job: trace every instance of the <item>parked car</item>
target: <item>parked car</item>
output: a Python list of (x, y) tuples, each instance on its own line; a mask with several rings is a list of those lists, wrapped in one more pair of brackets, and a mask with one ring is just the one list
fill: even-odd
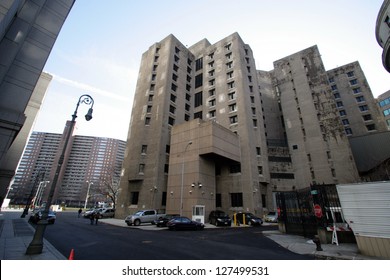
[[(240, 224), (244, 224), (252, 226), (259, 226), (263, 224), (263, 220), (249, 212), (241, 212), (236, 214), (236, 218), (237, 220)], [(244, 220), (245, 218), (245, 222)]]
[(96, 209), (96, 214), (100, 215), (99, 216), (99, 218), (113, 218), (115, 214), (115, 209), (113, 208), (101, 208), (97, 210)]
[(169, 230), (201, 230), (204, 228), (204, 224), (199, 222), (193, 221), (190, 219), (186, 217), (181, 216), (175, 217), (166, 223)]
[[(29, 218), (29, 222), (36, 224), (41, 220), (42, 220), (43, 212), (43, 210), (37, 210), (33, 212)], [(56, 220), (56, 213), (51, 210), (50, 209), (48, 215), (47, 220), (49, 224), (54, 224)]]
[(134, 225), (134, 226), (138, 226), (142, 223), (151, 223), (156, 220), (157, 220), (161, 217), (165, 217), (165, 214), (158, 214), (158, 210), (141, 210), (132, 215), (127, 216), (125, 219), (126, 224), (129, 226)]
[(97, 208), (93, 208), (86, 210), (83, 215), (84, 218), (90, 218), (90, 216), (95, 214), (95, 212), (99, 209)]
[(273, 211), (271, 212), (267, 212), (269, 213), (264, 216), (265, 222), (276, 223), (278, 222), (278, 213)]
[(231, 226), (231, 222), (232, 222), (231, 218), (223, 211), (219, 210), (214, 210), (216, 211), (211, 211), (209, 215), (209, 223), (214, 225), (217, 226)]
[(168, 214), (163, 217), (158, 217), (160, 218), (156, 220), (151, 223), (154, 224), (158, 227), (165, 227), (167, 226), (167, 222), (174, 218), (180, 216), (177, 214)]

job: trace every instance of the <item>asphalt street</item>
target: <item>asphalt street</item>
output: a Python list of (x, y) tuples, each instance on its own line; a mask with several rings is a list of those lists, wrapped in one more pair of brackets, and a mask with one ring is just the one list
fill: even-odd
[(297, 260), (314, 259), (313, 256), (297, 254), (286, 249), (263, 235), (263, 229), (269, 230), (273, 227), (218, 228), (214, 229), (207, 229), (200, 231), (171, 231), (167, 230), (149, 231), (141, 230), (136, 227), (118, 227), (100, 222), (96, 225), (91, 225), (89, 220), (84, 218), (78, 218), (76, 213), (69, 212), (57, 213), (57, 220), (54, 226), (48, 226), (45, 233), (45, 238), (60, 252), (66, 257), (73, 248), (76, 260), (127, 260), (131, 259), (142, 260), (175, 260), (179, 259), (184, 260), (236, 260)]

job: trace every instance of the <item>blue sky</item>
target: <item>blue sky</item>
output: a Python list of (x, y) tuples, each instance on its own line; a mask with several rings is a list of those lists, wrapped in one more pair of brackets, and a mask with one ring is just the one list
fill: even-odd
[(390, 89), (390, 74), (384, 70), (381, 60), (382, 50), (375, 39), (375, 22), (383, 0), (294, 0), (267, 1), (263, 0), (201, 0), (193, 1), (171, 0), (114, 0), (77, 0), (61, 30), (44, 70), (54, 76), (48, 90), (34, 129), (42, 132), (62, 133), (66, 120), (71, 118), (79, 97), (83, 94), (90, 94), (94, 99), (94, 118), (89, 122), (85, 122), (83, 115), (89, 110), (85, 104), (79, 107), (76, 134), (115, 138), (126, 140), (135, 88), (142, 54), (153, 44), (173, 33), (184, 45), (191, 46), (206, 37), (212, 44), (235, 32), (239, 33), (245, 43), (250, 45), (254, 53), (257, 69), (264, 70), (272, 70), (274, 61), (311, 46), (317, 45), (327, 70), (355, 61), (359, 61), (375, 97)]

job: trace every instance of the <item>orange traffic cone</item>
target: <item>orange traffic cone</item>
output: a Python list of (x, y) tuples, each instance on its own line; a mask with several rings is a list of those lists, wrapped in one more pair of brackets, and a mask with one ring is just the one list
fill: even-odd
[(71, 249), (71, 250), (68, 260), (74, 260), (74, 249)]

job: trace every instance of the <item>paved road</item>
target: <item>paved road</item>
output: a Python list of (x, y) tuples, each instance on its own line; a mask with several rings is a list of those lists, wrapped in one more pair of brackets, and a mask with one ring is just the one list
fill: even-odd
[(77, 213), (67, 212), (59, 212), (57, 216), (56, 225), (48, 226), (45, 233), (45, 238), (65, 256), (69, 256), (71, 250), (74, 249), (74, 258), (81, 260), (127, 260), (131, 259), (142, 260), (198, 260), (209, 260), (234, 259), (245, 260), (283, 260), (312, 259), (314, 257), (296, 254), (282, 247), (273, 241), (263, 236), (262, 231), (264, 227), (251, 228), (219, 229), (208, 229), (201, 231), (181, 231), (173, 232), (168, 230), (150, 231), (145, 231), (135, 227), (119, 227), (101, 223), (97, 225), (91, 225), (89, 220), (84, 218), (77, 218)]

